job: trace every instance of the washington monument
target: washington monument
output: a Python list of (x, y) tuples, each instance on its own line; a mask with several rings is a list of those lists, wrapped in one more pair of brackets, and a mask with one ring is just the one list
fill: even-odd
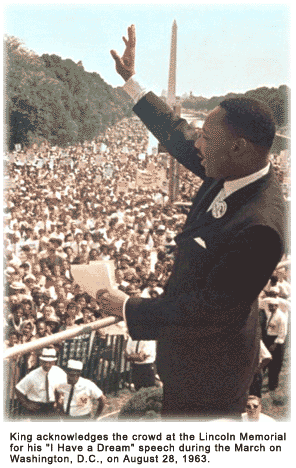
[(170, 107), (174, 107), (176, 102), (176, 69), (177, 47), (177, 25), (175, 19), (172, 26), (171, 46), (170, 53), (169, 73), (168, 86), (168, 90), (167, 103)]

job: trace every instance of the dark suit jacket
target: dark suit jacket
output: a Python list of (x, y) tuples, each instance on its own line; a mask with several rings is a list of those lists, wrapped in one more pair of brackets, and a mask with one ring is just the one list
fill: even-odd
[[(272, 170), (264, 177), (232, 194), (226, 200), (228, 210), (222, 218), (216, 219), (206, 210), (224, 183), (206, 177), (186, 121), (174, 115), (168, 106), (152, 93), (148, 93), (135, 105), (134, 110), (150, 130), (177, 160), (205, 181), (194, 200), (182, 233), (176, 237), (177, 255), (173, 270), (163, 295), (155, 299), (129, 298), (126, 307), (126, 316), (130, 334), (134, 340), (158, 340), (157, 368), (164, 385), (164, 414), (213, 414), (242, 412), (244, 408), (244, 397), (252, 381), (254, 370), (258, 362), (259, 336), (257, 298), (284, 253), (284, 204), (281, 190)], [(199, 237), (206, 243), (206, 249), (194, 240)], [(214, 187), (208, 195), (208, 188), (214, 184)]]

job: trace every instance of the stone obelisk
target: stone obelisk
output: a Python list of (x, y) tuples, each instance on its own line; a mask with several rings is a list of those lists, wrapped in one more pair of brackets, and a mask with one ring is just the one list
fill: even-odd
[(169, 71), (168, 86), (167, 103), (170, 107), (174, 107), (176, 103), (176, 71), (177, 49), (177, 25), (175, 19), (172, 26), (171, 44), (170, 55)]
[[(176, 74), (177, 52), (177, 24), (175, 19), (172, 26), (171, 44), (170, 55), (169, 71), (168, 88), (167, 99), (167, 103), (175, 112), (180, 114), (180, 110), (176, 104)], [(169, 174), (169, 196), (171, 203), (176, 199), (178, 195), (179, 185), (179, 165), (177, 161), (170, 155)]]

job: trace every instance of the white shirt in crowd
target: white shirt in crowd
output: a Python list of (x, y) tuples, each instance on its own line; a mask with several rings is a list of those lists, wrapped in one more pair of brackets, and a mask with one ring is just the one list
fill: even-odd
[[(91, 413), (95, 402), (104, 394), (95, 383), (90, 380), (86, 379), (80, 376), (77, 382), (74, 387), (73, 395), (70, 406), (70, 410), (69, 415), (74, 417), (79, 416), (83, 416), (87, 415)], [(65, 411), (66, 411), (70, 393), (71, 385), (67, 383), (63, 383), (58, 386), (57, 391), (62, 393), (64, 398), (63, 405)]]
[(279, 295), (283, 295), (288, 297), (289, 299), (291, 295), (291, 286), (287, 281), (283, 280), (284, 281), (278, 281), (276, 285), (279, 289)]
[[(128, 340), (126, 347), (126, 352), (129, 354), (138, 353), (142, 352), (147, 356), (145, 360), (140, 362), (136, 362), (137, 365), (154, 363), (156, 358), (156, 341), (150, 340), (151, 341), (146, 341), (142, 340), (138, 342), (137, 340), (132, 340), (130, 336)], [(139, 346), (137, 348), (137, 346), (139, 342)]]
[(287, 333), (287, 318), (284, 313), (277, 309), (273, 316), (271, 318), (271, 314), (272, 315), (270, 311), (266, 310), (267, 324), (267, 335), (270, 336), (278, 336), (275, 340), (276, 345), (277, 344), (284, 344)]
[[(27, 374), (16, 386), (16, 389), (26, 396), (30, 401), (46, 403), (46, 373), (41, 366)], [(49, 402), (55, 402), (55, 396), (54, 392), (60, 384), (67, 382), (67, 375), (62, 369), (57, 366), (53, 366), (48, 372), (49, 392)]]
[(274, 419), (271, 417), (260, 412), (259, 419), (254, 421), (255, 420), (249, 419), (247, 412), (246, 414), (246, 412), (241, 415), (242, 417), (242, 422), (261, 422), (265, 423), (276, 422), (275, 419)]
[[(287, 300), (280, 297), (277, 297), (278, 302), (279, 302), (278, 306), (281, 312), (282, 312), (286, 315), (287, 319), (291, 310), (291, 302)], [(259, 300), (259, 306), (260, 308), (265, 310), (265, 312), (269, 310), (268, 309), (269, 297), (264, 297), (264, 298)]]

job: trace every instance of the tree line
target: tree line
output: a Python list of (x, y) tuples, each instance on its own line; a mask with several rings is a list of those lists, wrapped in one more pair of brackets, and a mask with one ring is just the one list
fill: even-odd
[(123, 118), (131, 115), (132, 109), (132, 103), (128, 96), (119, 88), (114, 88), (106, 83), (98, 73), (90, 73), (85, 71), (81, 62), (76, 63), (70, 59), (64, 59), (54, 54), (44, 54), (40, 57), (35, 53), (26, 49), (18, 38), (12, 37), (7, 37), (5, 43), (5, 70), (6, 78), (5, 82), (6, 106), (6, 143), (9, 150), (13, 149), (15, 144), (20, 143), (24, 146), (29, 147), (33, 144), (46, 140), (50, 145), (63, 147), (92, 139), (107, 128)]
[(279, 128), (289, 125), (291, 91), (289, 87), (285, 85), (282, 85), (277, 88), (260, 87), (254, 90), (247, 91), (246, 93), (229, 93), (224, 96), (214, 96), (209, 99), (198, 97), (191, 95), (183, 100), (182, 101), (182, 108), (192, 109), (198, 111), (211, 111), (225, 99), (235, 97), (241, 97), (243, 96), (261, 101), (268, 105), (273, 112), (276, 123)]

